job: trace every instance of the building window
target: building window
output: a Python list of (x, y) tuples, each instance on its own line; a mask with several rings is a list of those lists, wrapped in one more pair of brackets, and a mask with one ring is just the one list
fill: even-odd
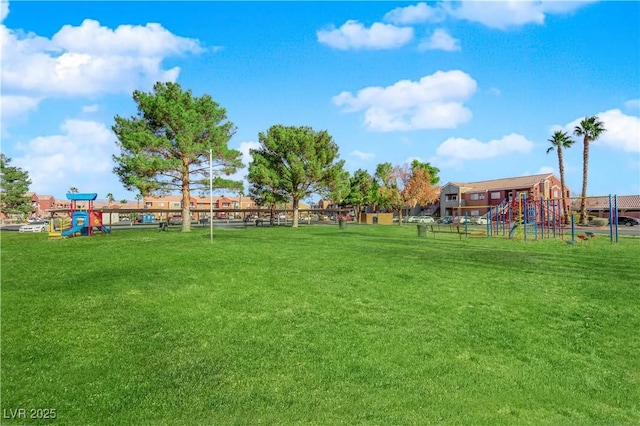
[(159, 205), (159, 207), (164, 207), (165, 205), (165, 203), (164, 202), (160, 202)]
[(458, 198), (457, 194), (446, 194), (445, 196), (445, 200), (448, 201), (457, 201), (458, 199)]
[(146, 202), (145, 204), (145, 208), (151, 208), (152, 206), (152, 202)]
[(500, 199), (501, 193), (499, 192), (492, 192), (491, 195), (491, 199), (495, 200), (496, 199)]
[(553, 198), (558, 198), (558, 192), (559, 191), (555, 190), (553, 192)]
[(485, 199), (485, 195), (480, 193), (473, 193), (475, 194), (470, 194), (470, 200), (472, 201), (483, 200)]
[(479, 216), (479, 210), (471, 210), (470, 213), (471, 216)]

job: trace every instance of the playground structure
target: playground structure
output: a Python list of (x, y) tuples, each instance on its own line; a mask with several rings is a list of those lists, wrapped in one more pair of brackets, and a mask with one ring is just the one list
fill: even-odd
[[(102, 212), (94, 211), (94, 201), (97, 197), (97, 193), (70, 193), (65, 196), (71, 201), (70, 206), (70, 222), (67, 222), (70, 227), (61, 226), (60, 237), (72, 237), (78, 234), (82, 236), (91, 236), (94, 232), (94, 228), (103, 233), (109, 233), (111, 230), (103, 225), (102, 216)], [(81, 210), (78, 205), (78, 201), (84, 201), (88, 203)], [(57, 236), (55, 231), (51, 228), (49, 236)], [(53, 220), (50, 225), (53, 226)]]
[(49, 227), (48, 234), (49, 238), (53, 239), (62, 237), (62, 231), (70, 227), (71, 220), (67, 217), (58, 217), (56, 218), (52, 217), (49, 223)]
[(519, 193), (515, 199), (495, 209), (490, 208), (488, 217), (492, 219), (491, 224), (496, 226), (491, 226), (490, 233), (496, 232), (506, 234), (507, 230), (509, 238), (521, 238), (525, 241), (529, 238), (537, 239), (542, 238), (563, 238), (564, 234), (561, 200), (537, 200), (528, 197), (527, 193)]
[[(578, 241), (587, 242), (595, 238), (597, 234), (591, 231), (586, 231), (580, 235), (576, 235), (575, 216), (571, 214), (569, 223), (564, 223), (562, 204), (562, 199), (531, 199), (526, 192), (521, 192), (511, 201), (504, 201), (496, 206), (488, 206), (488, 212), (483, 216), (487, 218), (485, 236), (504, 236), (513, 239), (520, 239), (526, 241), (530, 239), (535, 240), (549, 238), (558, 238), (565, 239), (566, 227), (570, 226), (570, 240), (565, 240), (569, 244), (574, 244)], [(618, 214), (617, 197), (609, 195), (609, 210), (608, 220), (609, 234), (611, 243), (618, 242)], [(464, 223), (464, 234), (471, 235), (468, 228), (469, 218), (467, 214), (461, 215), (459, 210), (455, 222)]]

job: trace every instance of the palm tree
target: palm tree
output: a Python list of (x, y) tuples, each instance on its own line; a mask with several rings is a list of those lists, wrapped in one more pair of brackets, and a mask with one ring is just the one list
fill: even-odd
[(143, 199), (143, 197), (139, 192), (135, 197), (135, 198), (137, 202), (137, 208), (140, 208), (140, 203)]
[(74, 188), (73, 186), (69, 188), (68, 192), (71, 193), (79, 193), (79, 191), (75, 186)]
[(547, 140), (552, 144), (546, 151), (547, 154), (555, 150), (556, 150), (558, 156), (561, 185), (562, 208), (564, 215), (565, 224), (569, 222), (569, 211), (566, 206), (565, 183), (563, 156), (563, 149), (568, 149), (576, 142), (568, 136), (567, 132), (556, 131), (550, 139)]
[(587, 220), (586, 201), (587, 187), (589, 147), (590, 143), (597, 140), (606, 130), (602, 122), (598, 118), (597, 116), (590, 116), (582, 120), (579, 125), (574, 128), (574, 135), (583, 137), (583, 177), (580, 210), (580, 223), (587, 225)]
[(115, 200), (115, 199), (112, 193), (109, 193), (106, 195), (109, 208), (111, 207), (111, 205)]

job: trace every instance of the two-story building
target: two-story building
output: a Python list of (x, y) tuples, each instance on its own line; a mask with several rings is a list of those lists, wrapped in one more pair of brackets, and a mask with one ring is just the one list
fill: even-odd
[[(214, 209), (219, 217), (231, 217), (233, 211), (242, 210), (247, 210), (257, 208), (252, 197), (237, 197), (217, 196), (211, 197), (203, 195), (204, 196), (191, 196), (189, 204), (190, 210), (204, 212)], [(150, 196), (144, 197), (144, 209), (149, 210), (159, 210), (163, 211), (170, 210), (175, 210), (177, 215), (182, 208), (182, 195), (165, 195), (163, 196)]]
[[(558, 200), (562, 198), (560, 179), (553, 174), (542, 174), (465, 183), (455, 182), (449, 182), (441, 187), (440, 200), (440, 213), (441, 217), (462, 215), (477, 216), (482, 216), (489, 212), (489, 209), (518, 198), (518, 194), (526, 193), (529, 199)], [(565, 185), (565, 197), (569, 197), (570, 191)]]
[(54, 196), (50, 195), (40, 195), (33, 192), (29, 192), (25, 194), (31, 198), (31, 203), (32, 209), (31, 216), (41, 218), (47, 217), (47, 210), (55, 207), (56, 201)]

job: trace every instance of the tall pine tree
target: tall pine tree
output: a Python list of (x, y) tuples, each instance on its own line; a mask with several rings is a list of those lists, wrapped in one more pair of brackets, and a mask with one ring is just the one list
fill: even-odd
[(26, 196), (31, 182), (28, 173), (20, 168), (10, 165), (11, 159), (0, 153), (0, 209), (6, 215), (18, 215), (23, 217), (33, 210), (30, 197)]
[(192, 190), (209, 188), (209, 152), (213, 153), (214, 184), (216, 188), (238, 189), (242, 183), (224, 178), (242, 167), (240, 151), (228, 149), (228, 142), (235, 132), (233, 124), (227, 120), (226, 111), (208, 95), (194, 97), (190, 90), (183, 91), (178, 83), (155, 83), (152, 94), (135, 90), (133, 96), (138, 108), (138, 116), (129, 118), (116, 116), (113, 130), (117, 137), (121, 154), (113, 157), (116, 164), (114, 171), (127, 189), (139, 191), (142, 195), (180, 192), (182, 196), (183, 231), (190, 231), (190, 195)]

